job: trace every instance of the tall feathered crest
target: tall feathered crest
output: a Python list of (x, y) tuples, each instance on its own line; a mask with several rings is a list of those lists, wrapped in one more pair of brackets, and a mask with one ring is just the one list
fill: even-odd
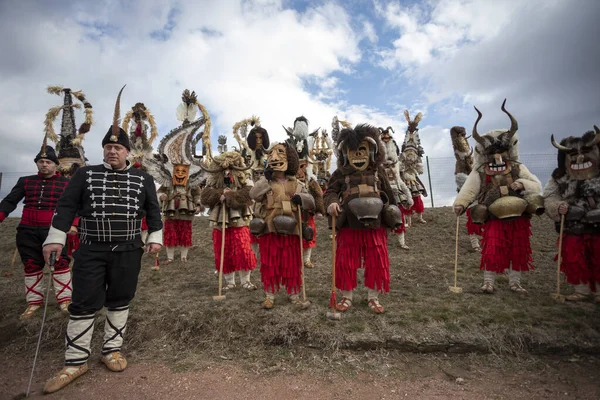
[[(58, 95), (64, 95), (63, 105), (50, 108), (46, 114), (44, 125), (44, 130), (48, 140), (50, 140), (58, 144), (64, 141), (63, 146), (59, 145), (57, 150), (60, 158), (61, 147), (65, 157), (77, 157), (73, 152), (72, 146), (80, 146), (85, 135), (90, 129), (93, 122), (93, 108), (82, 91), (72, 91), (68, 88), (62, 86), (56, 85), (47, 87), (47, 93)], [(76, 132), (73, 108), (81, 109), (81, 104), (73, 104), (72, 96), (74, 96), (83, 104), (85, 119)], [(53, 124), (62, 110), (63, 112), (61, 126), (60, 139), (54, 130)]]

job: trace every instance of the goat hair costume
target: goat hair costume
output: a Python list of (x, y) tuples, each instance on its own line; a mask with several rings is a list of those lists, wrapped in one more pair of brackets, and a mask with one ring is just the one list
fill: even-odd
[[(315, 209), (315, 203), (313, 198), (308, 192), (304, 184), (297, 180), (296, 176), (299, 166), (299, 160), (293, 142), (275, 143), (268, 152), (266, 173), (258, 181), (250, 191), (250, 197), (256, 202), (255, 215), (251, 225), (251, 232), (258, 236), (260, 252), (260, 264), (261, 278), (267, 297), (277, 292), (282, 284), (286, 287), (288, 294), (298, 294), (302, 283), (299, 234), (302, 227), (302, 221), (298, 219), (298, 206), (303, 210), (311, 212)], [(305, 230), (302, 236), (306, 236)]]
[(460, 190), (454, 203), (455, 207), (461, 206), (465, 211), (472, 202), (477, 201), (471, 212), (474, 222), (484, 224), (482, 255), (480, 269), (487, 272), (502, 273), (509, 268), (513, 271), (526, 271), (533, 268), (532, 263), (530, 240), (531, 233), (530, 224), (531, 215), (543, 212), (541, 198), (541, 183), (519, 160), (517, 138), (518, 122), (505, 108), (505, 100), (501, 108), (508, 116), (511, 122), (511, 129), (499, 129), (490, 131), (481, 136), (477, 133), (477, 124), (483, 115), (476, 109), (478, 116), (473, 128), (473, 137), (476, 141), (474, 167)]
[(424, 153), (421, 143), (418, 131), (418, 125), (422, 118), (422, 114), (420, 112), (415, 116), (414, 120), (411, 120), (408, 110), (405, 110), (404, 115), (408, 123), (404, 140), (399, 157), (399, 171), (402, 179), (412, 194), (414, 204), (410, 209), (410, 213), (420, 214), (422, 221), (422, 215), (424, 212), (424, 204), (421, 196), (427, 196), (427, 192), (418, 175), (423, 175), (423, 168), (422, 157)]
[(341, 131), (337, 139), (337, 169), (333, 172), (324, 195), (325, 206), (329, 208), (334, 202), (339, 205), (341, 212), (337, 217), (336, 224), (338, 231), (336, 238), (337, 249), (336, 262), (336, 288), (345, 291), (353, 291), (357, 285), (357, 269), (365, 267), (365, 286), (376, 293), (369, 297), (377, 297), (377, 292), (389, 292), (390, 278), (386, 228), (395, 230), (402, 222), (400, 211), (397, 206), (396, 195), (392, 189), (383, 166), (385, 151), (379, 137), (379, 129), (362, 123), (354, 128), (346, 128)]
[[(209, 174), (206, 180), (206, 186), (202, 189), (201, 198), (202, 204), (209, 208), (209, 223), (213, 230), (212, 235), (215, 260), (215, 269), (219, 271), (222, 242), (222, 222), (225, 217), (225, 254), (223, 264), (223, 273), (227, 275), (237, 271), (253, 271), (256, 267), (256, 258), (250, 246), (251, 242), (251, 236), (248, 226), (252, 216), (250, 207), (252, 203), (249, 193), (253, 183), (246, 175), (247, 168), (241, 154), (237, 152), (226, 152), (214, 157), (209, 167), (201, 166)], [(224, 200), (220, 201), (223, 195)]]
[[(544, 188), (544, 193), (546, 214), (556, 223), (558, 233), (561, 216), (559, 212), (559, 206), (564, 203), (569, 207), (565, 215), (564, 235), (562, 245), (562, 257), (561, 268), (569, 283), (573, 285), (596, 286), (596, 291), (600, 282), (600, 128), (594, 126), (595, 131), (589, 131), (580, 137), (569, 136), (557, 143), (552, 135), (552, 143), (558, 150), (558, 165)], [(583, 294), (590, 290), (583, 289)]]

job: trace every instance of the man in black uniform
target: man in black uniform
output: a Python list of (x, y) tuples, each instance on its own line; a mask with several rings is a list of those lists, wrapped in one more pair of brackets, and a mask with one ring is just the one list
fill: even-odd
[(44, 392), (51, 393), (59, 390), (86, 372), (96, 312), (107, 306), (102, 353), (102, 361), (110, 371), (120, 372), (126, 368), (127, 362), (121, 351), (129, 310), (129, 305), (135, 294), (144, 245), (141, 239), (141, 220), (146, 217), (149, 233), (145, 250), (155, 254), (162, 247), (162, 224), (154, 181), (150, 175), (138, 169), (133, 168), (127, 159), (130, 148), (128, 136), (118, 125), (121, 89), (117, 100), (113, 124), (102, 141), (104, 152), (104, 165), (82, 167), (76, 172), (58, 203), (48, 237), (44, 244), (44, 256), (48, 260), (52, 252), (60, 253), (66, 240), (66, 234), (76, 213), (80, 216), (79, 231), (81, 241), (73, 267), (73, 297), (69, 310), (71, 314), (66, 335), (65, 367), (45, 384)]
[[(24, 198), (24, 207), (20, 223), (17, 229), (16, 244), (24, 266), (27, 309), (21, 315), (20, 319), (27, 319), (36, 314), (43, 304), (45, 291), (43, 274), (44, 262), (42, 251), (42, 245), (47, 236), (54, 211), (59, 198), (67, 186), (68, 180), (57, 171), (59, 161), (53, 147), (45, 145), (45, 139), (42, 148), (34, 160), (38, 169), (38, 175), (21, 177), (11, 191), (0, 203), (0, 223), (4, 220), (9, 214), (17, 208), (19, 202)], [(57, 300), (63, 313), (68, 313), (67, 309), (71, 300), (71, 277), (69, 267), (69, 258), (65, 249), (64, 256), (56, 263), (52, 276), (52, 280)]]

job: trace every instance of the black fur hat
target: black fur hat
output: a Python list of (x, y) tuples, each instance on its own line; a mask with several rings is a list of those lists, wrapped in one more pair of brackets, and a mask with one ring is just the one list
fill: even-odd
[(119, 144), (127, 148), (128, 151), (130, 151), (130, 143), (129, 138), (126, 132), (121, 128), (119, 128), (119, 132), (118, 136), (113, 134), (113, 126), (111, 125), (108, 131), (102, 141), (102, 148), (107, 144), (112, 143)]
[(262, 145), (264, 149), (268, 149), (270, 144), (269, 136), (267, 130), (259, 126), (254, 126), (250, 131), (247, 138), (248, 147), (254, 151), (258, 150), (256, 142), (256, 133), (262, 133)]
[(48, 159), (52, 161), (56, 164), (58, 165), (59, 161), (55, 151), (54, 148), (48, 145), (44, 145), (40, 151), (36, 156), (34, 160), (34, 162), (36, 162), (41, 159)]

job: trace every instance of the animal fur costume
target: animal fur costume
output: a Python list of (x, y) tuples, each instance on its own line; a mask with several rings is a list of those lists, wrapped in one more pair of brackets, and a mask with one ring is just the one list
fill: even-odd
[(530, 226), (530, 216), (541, 211), (535, 205), (540, 200), (541, 182), (519, 160), (517, 140), (518, 122), (505, 108), (505, 99), (501, 109), (509, 116), (511, 123), (510, 129), (499, 129), (490, 131), (481, 136), (477, 133), (477, 125), (482, 115), (475, 107), (478, 117), (473, 128), (473, 137), (476, 141), (474, 167), (460, 191), (454, 203), (455, 211), (464, 212), (470, 204), (477, 200), (478, 204), (472, 208), (473, 221), (484, 223), (480, 269), (484, 271), (484, 283), (480, 290), (486, 293), (492, 293), (494, 289), (495, 274), (500, 274), (509, 269), (509, 284), (512, 291), (524, 294), (528, 293), (520, 284), (521, 271), (533, 270), (530, 242), (531, 231)]
[(423, 174), (423, 170), (422, 157), (424, 153), (418, 132), (418, 124), (423, 116), (419, 112), (412, 121), (407, 109), (403, 114), (408, 122), (408, 126), (406, 130), (405, 137), (399, 157), (399, 171), (402, 179), (411, 192), (413, 199), (413, 204), (408, 215), (408, 226), (412, 226), (412, 214), (416, 213), (419, 222), (424, 223), (426, 222), (423, 217), (424, 209), (423, 201), (421, 196), (427, 196), (427, 191), (418, 176)]
[[(267, 158), (267, 153), (270, 144), (268, 131), (260, 126), (260, 117), (253, 116), (236, 123), (233, 127), (233, 134), (242, 149), (242, 154), (252, 173), (252, 178), (253, 182), (257, 182), (263, 175)], [(252, 128), (248, 131), (249, 125)]]
[(568, 137), (557, 143), (552, 136), (552, 143), (558, 150), (558, 165), (544, 188), (545, 207), (547, 215), (556, 222), (558, 233), (561, 213), (558, 208), (562, 205), (566, 208), (561, 260), (561, 269), (566, 276), (568, 282), (574, 286), (575, 291), (572, 295), (566, 296), (566, 300), (577, 301), (591, 298), (591, 289), (596, 289), (595, 302), (600, 303), (599, 287), (600, 283), (600, 129), (594, 125), (595, 132), (588, 131), (581, 137)]
[(225, 255), (223, 265), (223, 272), (226, 282), (224, 290), (235, 288), (235, 272), (238, 271), (242, 287), (249, 290), (253, 290), (257, 288), (250, 280), (251, 271), (256, 268), (256, 258), (251, 248), (251, 237), (248, 225), (252, 217), (251, 209), (252, 201), (249, 194), (253, 183), (246, 175), (247, 168), (241, 154), (237, 152), (225, 152), (213, 158), (211, 164), (207, 167), (202, 166), (209, 174), (201, 194), (201, 202), (209, 208), (209, 224), (213, 229), (212, 236), (215, 259), (215, 269), (219, 271), (221, 253), (222, 235), (223, 203), (226, 210), (225, 218), (226, 222), (225, 239)]
[[(206, 174), (200, 167), (201, 158), (194, 155), (197, 142), (202, 138), (204, 148), (208, 147), (207, 159), (210, 163), (210, 118), (204, 106), (198, 102), (195, 92), (190, 92), (186, 89), (182, 96), (182, 101), (177, 110), (177, 116), (183, 124), (174, 129), (161, 140), (156, 154), (151, 158), (145, 158), (142, 164), (146, 167), (148, 171), (161, 186), (158, 191), (165, 220), (164, 227), (164, 243), (167, 253), (167, 264), (173, 261), (176, 247), (181, 248), (181, 260), (186, 263), (188, 250), (192, 245), (192, 222), (194, 215), (202, 211), (200, 196), (201, 192), (200, 185)], [(195, 120), (197, 106), (203, 116)], [(202, 134), (198, 133), (199, 129), (204, 126)]]
[(400, 163), (399, 158), (400, 154), (400, 150), (395, 140), (392, 138), (393, 128), (390, 126), (385, 129), (379, 128), (381, 141), (385, 150), (385, 157), (383, 165), (387, 177), (394, 193), (397, 204), (401, 205), (400, 209), (402, 213), (402, 225), (393, 231), (397, 236), (399, 244), (402, 249), (409, 250), (405, 242), (405, 235), (406, 231), (405, 220), (405, 216), (410, 214), (410, 208), (413, 206), (414, 202), (411, 192), (400, 177)]
[(328, 181), (331, 175), (329, 171), (334, 148), (332, 140), (326, 130), (322, 129), (315, 137), (312, 143), (311, 149), (308, 156), (314, 160), (313, 172), (323, 192), (326, 189)]
[(312, 228), (313, 234), (311, 239), (303, 238), (303, 260), (305, 268), (313, 269), (314, 265), (311, 260), (312, 250), (316, 245), (316, 240), (317, 234), (315, 220), (315, 215), (320, 218), (325, 214), (323, 199), (323, 191), (313, 171), (315, 160), (311, 157), (309, 149), (313, 147), (319, 128), (310, 134), (308, 132), (308, 122), (306, 118), (302, 116), (295, 119), (293, 129), (288, 128), (284, 128), (295, 145), (299, 158), (299, 167), (296, 176), (298, 180), (304, 184), (315, 201), (315, 212), (304, 211), (303, 222)]
[[(131, 149), (128, 160), (132, 163), (132, 167), (141, 169), (145, 171), (144, 160), (151, 158), (153, 149), (152, 145), (154, 141), (158, 136), (158, 132), (154, 118), (152, 114), (143, 103), (138, 102), (126, 113), (122, 123), (122, 129), (129, 134), (129, 138)], [(148, 228), (145, 217), (142, 221), (142, 239), (145, 243), (148, 235)], [(150, 135), (147, 134), (150, 128)]]
[[(255, 217), (251, 224), (251, 231), (258, 236), (260, 251), (260, 264), (261, 278), (266, 297), (262, 307), (268, 309), (273, 307), (275, 295), (281, 284), (285, 286), (292, 302), (299, 302), (298, 294), (300, 290), (302, 280), (299, 236), (302, 223), (298, 219), (298, 206), (309, 212), (314, 211), (315, 207), (314, 199), (308, 192), (304, 184), (297, 180), (296, 176), (299, 166), (299, 159), (293, 142), (275, 143), (269, 151), (265, 173), (250, 191), (250, 197), (257, 202)], [(302, 232), (306, 237), (306, 231)]]
[[(396, 204), (396, 198), (382, 165), (385, 158), (385, 151), (379, 137), (379, 129), (362, 123), (353, 129), (346, 128), (340, 132), (336, 149), (337, 167), (330, 178), (324, 198), (328, 213), (332, 215), (338, 207), (341, 211), (336, 220), (337, 233), (336, 238), (337, 251), (336, 260), (336, 287), (341, 291), (342, 299), (336, 306), (341, 312), (346, 310), (352, 305), (353, 291), (357, 285), (357, 271), (364, 266), (364, 282), (368, 290), (368, 305), (374, 312), (379, 313), (385, 311), (378, 300), (378, 292), (389, 292), (390, 275), (387, 242), (387, 228), (395, 229), (401, 222), (401, 215)], [(390, 224), (385, 217), (389, 211), (395, 212), (396, 217), (395, 222)]]
[[(454, 155), (456, 159), (455, 170), (455, 179), (457, 186), (457, 192), (459, 192), (473, 168), (473, 150), (467, 140), (465, 128), (461, 126), (453, 126), (450, 131), (452, 144), (454, 151)], [(483, 229), (483, 225), (474, 223), (471, 216), (471, 207), (466, 210), (467, 219), (466, 226), (472, 248), (479, 253), (481, 249), (478, 237), (482, 235)]]

